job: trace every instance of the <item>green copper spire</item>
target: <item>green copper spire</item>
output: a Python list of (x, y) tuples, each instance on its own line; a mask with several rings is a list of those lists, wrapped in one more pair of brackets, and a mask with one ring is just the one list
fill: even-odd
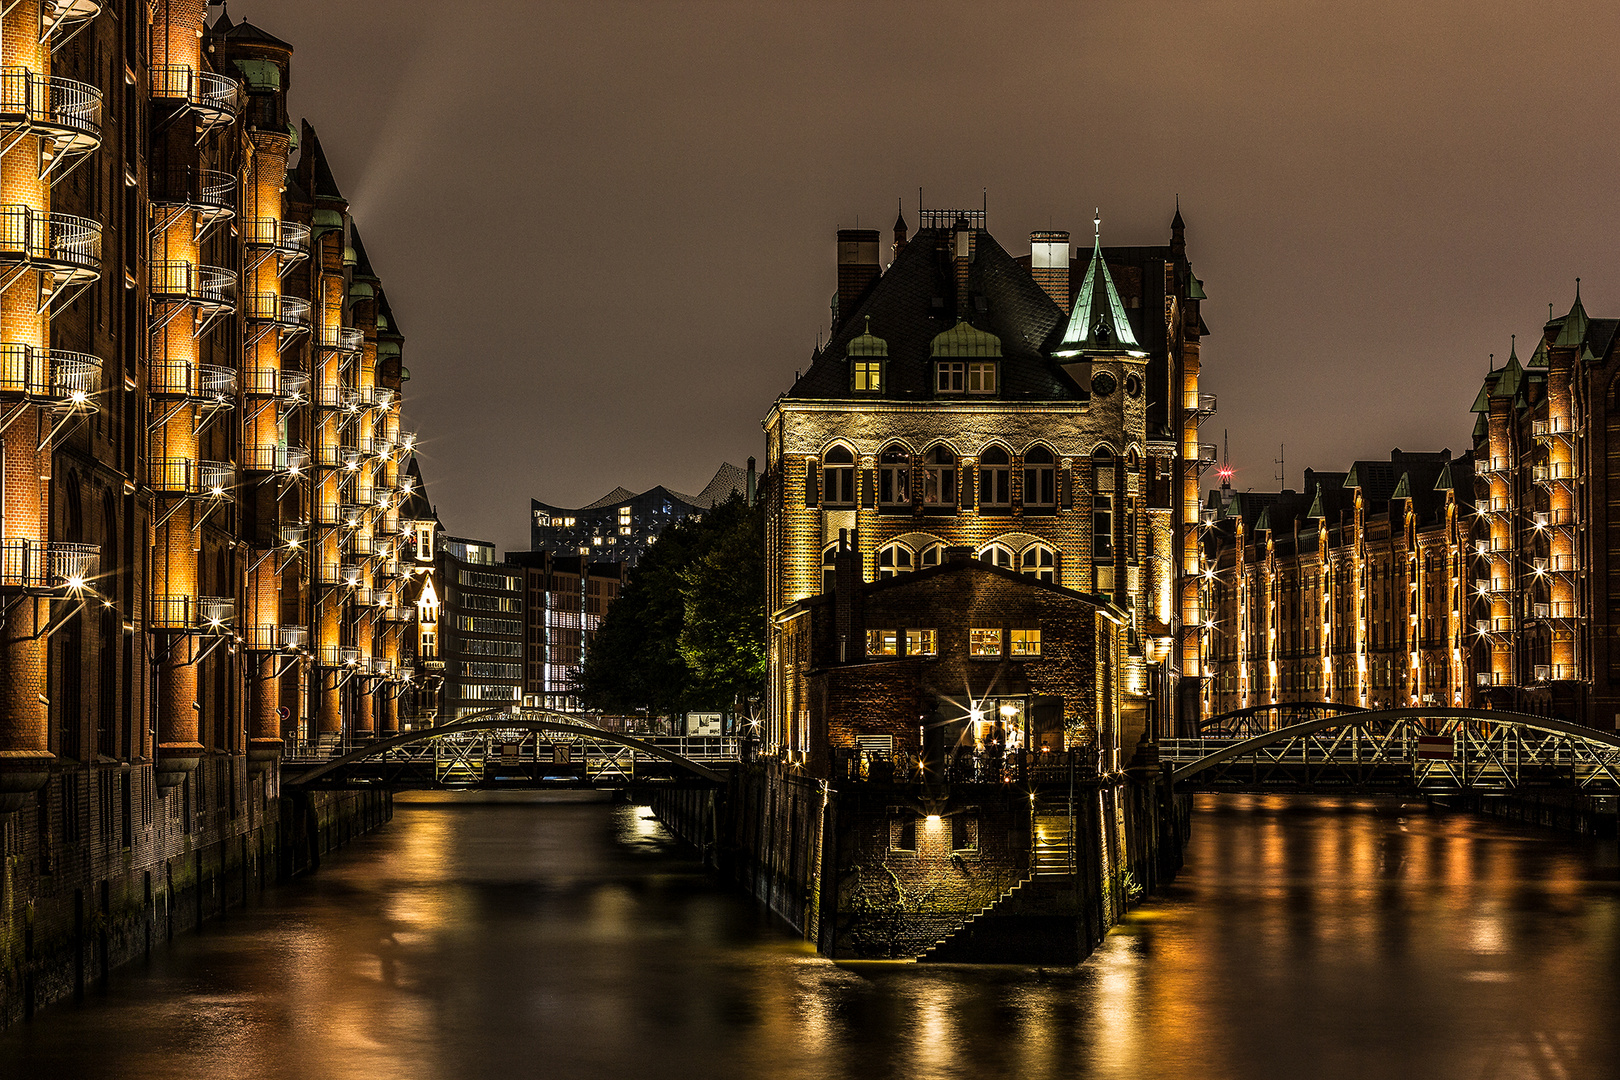
[(1100, 246), (1100, 215), (1094, 221), (1095, 234), (1092, 258), (1084, 277), (1063, 338), (1054, 355), (1058, 357), (1071, 357), (1090, 352), (1111, 353), (1124, 352), (1134, 356), (1146, 356), (1135, 337), (1119, 295), (1106, 266)]
[(1576, 278), (1576, 297), (1568, 315), (1564, 318), (1562, 327), (1557, 338), (1554, 342), (1554, 347), (1578, 347), (1584, 342), (1589, 322), (1580, 295), (1580, 279)]

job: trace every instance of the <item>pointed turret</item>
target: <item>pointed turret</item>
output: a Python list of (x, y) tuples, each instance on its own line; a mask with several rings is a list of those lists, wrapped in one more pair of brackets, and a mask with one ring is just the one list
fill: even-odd
[(1584, 342), (1590, 321), (1584, 309), (1580, 294), (1580, 279), (1577, 277), (1575, 299), (1571, 309), (1563, 319), (1561, 328), (1553, 344), (1553, 348), (1577, 348)]
[(1185, 254), (1185, 225), (1179, 207), (1179, 196), (1177, 196), (1175, 213), (1171, 225), (1172, 236), (1171, 241), (1171, 253), (1174, 258), (1179, 259), (1183, 258)]
[(1072, 357), (1090, 353), (1125, 354), (1136, 357), (1145, 356), (1130, 324), (1123, 304), (1106, 265), (1100, 243), (1100, 217), (1094, 220), (1094, 249), (1064, 335), (1053, 355), (1057, 357)]
[(897, 258), (906, 245), (909, 229), (903, 215), (903, 200), (898, 203), (897, 216), (893, 230), (893, 242), (891, 250), (891, 261)]

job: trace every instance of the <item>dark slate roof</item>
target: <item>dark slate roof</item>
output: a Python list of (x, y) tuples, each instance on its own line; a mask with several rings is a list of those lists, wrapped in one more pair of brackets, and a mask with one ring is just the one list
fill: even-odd
[[(789, 398), (842, 399), (853, 397), (846, 353), (850, 341), (867, 330), (888, 344), (884, 398), (934, 399), (929, 351), (934, 338), (958, 324), (958, 298), (948, 230), (923, 229), (910, 241), (848, 316), (842, 317), (830, 340), (814, 355), (811, 366), (788, 393)], [(975, 256), (969, 266), (965, 316), (971, 325), (1000, 339), (1002, 349), (1001, 398), (1031, 400), (1083, 400), (1089, 396), (1071, 382), (1044, 352), (1065, 326), (1066, 314), (1035, 282), (1028, 269), (1017, 262), (984, 230), (975, 230)]]
[(1304, 490), (1312, 496), (1312, 504), (1308, 513), (1334, 524), (1338, 523), (1343, 512), (1352, 504), (1345, 488), (1346, 472), (1325, 472), (1307, 469), (1304, 474), (1305, 479)]
[(620, 503), (635, 497), (635, 493), (621, 485), (599, 498), (578, 509), (584, 510), (594, 509), (613, 504)]
[(302, 133), (300, 143), (302, 155), (312, 155), (313, 169), (313, 196), (319, 198), (344, 199), (338, 188), (325, 156), (314, 128), (308, 121), (304, 120), (301, 125)]
[(351, 222), (350, 233), (351, 245), (354, 249), (357, 261), (353, 271), (355, 275), (376, 280), (377, 278), (363, 244), (358, 226)]
[(406, 463), (405, 476), (414, 480), (414, 487), (401, 504), (400, 509), (400, 517), (424, 520), (437, 517), (426, 495), (425, 483), (422, 478), (417, 457), (413, 455)]
[(292, 51), (293, 46), (261, 29), (245, 19), (238, 23), (233, 24), (227, 12), (222, 14), (210, 30), (212, 34), (235, 41), (255, 42), (274, 46)]
[(1348, 488), (1362, 488), (1364, 501), (1368, 504), (1387, 501), (1398, 484), (1400, 473), (1395, 463), (1391, 461), (1357, 460), (1353, 465), (1342, 486)]
[(386, 292), (378, 287), (378, 313), (387, 319), (388, 329), (383, 334), (403, 338), (403, 334), (387, 300)]

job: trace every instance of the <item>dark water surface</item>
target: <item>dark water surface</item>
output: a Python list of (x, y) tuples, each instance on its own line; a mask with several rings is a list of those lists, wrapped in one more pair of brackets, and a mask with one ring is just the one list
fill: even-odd
[(1187, 870), (1172, 891), (1143, 905), (1084, 966), (1072, 970), (830, 964), (706, 876), (642, 809), (597, 803), (397, 805), (394, 823), (329, 860), (320, 872), (118, 974), (83, 1004), (58, 1006), (0, 1036), (0, 1072), (7, 1076), (157, 1078), (826, 1077), (1433, 1078), (1620, 1078), (1620, 898), (1614, 846), (1408, 805), (1227, 797), (1200, 800)]

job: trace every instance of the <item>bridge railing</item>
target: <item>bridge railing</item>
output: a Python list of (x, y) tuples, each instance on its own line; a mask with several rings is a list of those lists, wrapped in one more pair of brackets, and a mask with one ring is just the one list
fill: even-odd
[[(361, 760), (365, 763), (435, 762), (450, 754), (465, 763), (520, 765), (589, 763), (607, 758), (648, 763), (663, 760), (653, 755), (586, 735), (524, 731), (490, 731), (446, 735), (381, 750)], [(740, 741), (737, 737), (691, 736), (644, 736), (644, 742), (702, 764), (738, 762)], [(314, 739), (298, 738), (285, 740), (282, 760), (284, 765), (318, 765), (366, 747), (377, 740), (335, 734)], [(566, 748), (566, 762), (559, 760), (558, 748)]]

